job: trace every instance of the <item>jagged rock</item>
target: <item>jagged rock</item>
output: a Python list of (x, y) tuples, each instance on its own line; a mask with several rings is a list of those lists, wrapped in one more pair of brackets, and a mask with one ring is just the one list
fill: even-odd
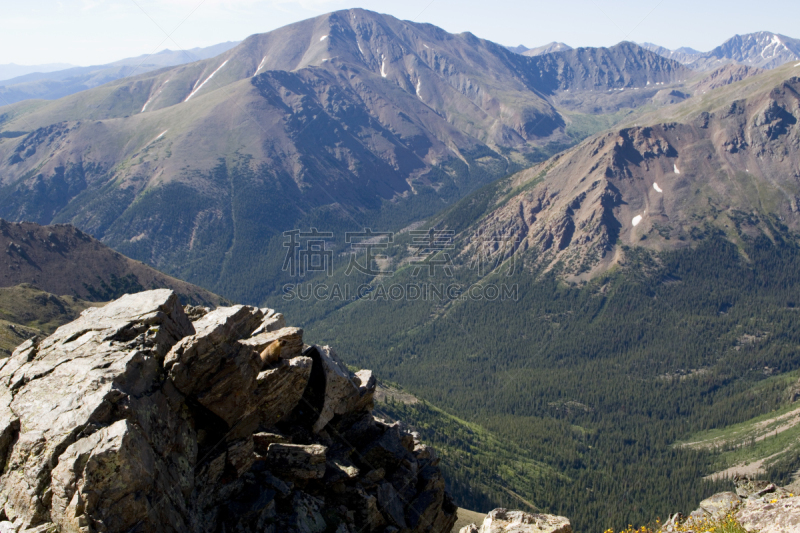
[(238, 343), (236, 339), (250, 334), (263, 317), (260, 310), (245, 306), (236, 306), (215, 310), (193, 323), (197, 333), (181, 340), (168, 354), (164, 363), (172, 381), (181, 393), (194, 399), (230, 425), (246, 414), (251, 406), (251, 397), (255, 388), (255, 377), (260, 369), (260, 361), (252, 349)]
[(359, 399), (353, 407), (353, 411), (359, 411), (365, 409), (371, 410), (373, 406), (375, 392), (377, 387), (377, 382), (371, 370), (359, 370), (353, 378), (353, 383), (358, 387), (359, 395)]
[(779, 487), (765, 480), (756, 480), (748, 476), (736, 475), (733, 480), (737, 493), (729, 492), (718, 493), (702, 501), (699, 506), (685, 521), (680, 513), (671, 516), (659, 530), (664, 533), (691, 530), (693, 521), (724, 520), (727, 515), (733, 515), (748, 531), (758, 531), (762, 533), (793, 533), (800, 530), (800, 497), (796, 497), (788, 489)]
[(283, 444), (290, 443), (290, 439), (283, 435), (276, 433), (264, 432), (260, 432), (253, 435), (254, 449), (262, 455), (266, 455), (268, 451), (269, 445), (276, 443)]
[(50, 474), (63, 452), (81, 436), (126, 415), (135, 419), (146, 414), (139, 412), (125, 412), (132, 396), (144, 396), (158, 386), (160, 362), (169, 348), (182, 337), (193, 334), (194, 330), (173, 291), (157, 290), (124, 297), (101, 308), (89, 308), (75, 321), (60, 328), (52, 335), (38, 344), (26, 343), (16, 350), (0, 371), (1, 396), (13, 394), (10, 409), (19, 421), (19, 432), (8, 459), (7, 468), (0, 480), (0, 494), (8, 498), (5, 504), (6, 517), (26, 528), (47, 521), (50, 503)]
[(674, 513), (669, 515), (667, 519), (659, 530), (659, 533), (673, 533), (681, 529), (681, 525), (684, 521), (684, 517), (682, 513)]
[(250, 347), (259, 353), (272, 343), (279, 340), (283, 341), (280, 358), (287, 359), (300, 355), (303, 350), (303, 329), (294, 327), (285, 327), (274, 331), (268, 331), (240, 341), (242, 345)]
[(296, 493), (292, 501), (292, 507), (294, 511), (289, 521), (285, 525), (289, 531), (300, 533), (321, 533), (328, 527), (322, 515), (322, 510), (324, 506), (324, 502), (318, 499), (308, 495), (300, 493)]
[(351, 480), (356, 479), (360, 476), (361, 471), (351, 463), (346, 460), (338, 458), (330, 458), (327, 463), (326, 476), (326, 480), (330, 483), (334, 483), (345, 478)]
[(502, 508), (491, 511), (485, 518), (483, 523), (479, 528), (475, 523), (461, 528), (460, 533), (572, 533), (570, 521), (566, 518), (558, 516), (541, 514), (531, 514), (520, 511), (511, 511)]
[(185, 305), (184, 310), (188, 318), (192, 321), (198, 320), (206, 315), (211, 312), (211, 308), (202, 306)]
[(302, 356), (287, 360), (281, 360), (276, 367), (260, 372), (257, 377), (254, 403), (259, 406), (259, 418), (261, 426), (269, 428), (285, 418), (293, 411), (302, 398), (310, 377), (313, 362), (311, 358)]
[[(302, 352), (302, 331), (292, 327), (252, 334), (282, 324), (283, 317), (273, 311), (241, 306), (192, 313), (192, 323), (172, 291), (160, 290), (126, 296), (101, 308), (91, 308), (47, 339), (27, 341), (0, 365), (0, 460), (0, 503), (6, 522), (0, 523), (0, 531), (119, 532), (281, 532), (334, 530), (340, 533), (394, 531), (436, 533), (449, 531), (457, 517), (432, 454), (399, 424), (389, 425), (374, 419), (371, 412), (375, 381), (368, 370), (352, 375), (329, 348), (310, 347)], [(293, 353), (262, 369), (256, 343), (273, 334), (294, 338)], [(381, 466), (366, 465), (365, 457)]]
[(407, 528), (404, 512), (404, 508), (402, 500), (390, 483), (384, 482), (378, 486), (376, 494), (379, 506), (384, 512), (391, 523), (398, 528), (403, 529)]
[(283, 314), (278, 313), (274, 310), (266, 308), (261, 309), (264, 315), (264, 319), (262, 323), (252, 334), (253, 337), (263, 333), (275, 331), (286, 327), (285, 319)]
[(328, 345), (319, 350), (322, 366), (325, 372), (325, 394), (323, 406), (318, 418), (313, 427), (314, 432), (320, 432), (335, 415), (341, 415), (353, 409), (360, 398), (359, 389), (351, 378), (351, 374), (335, 353)]
[[(147, 517), (150, 502), (136, 495), (159, 481), (163, 483), (165, 478), (156, 475), (159, 467), (156, 457), (146, 438), (137, 427), (126, 420), (122, 420), (70, 445), (59, 458), (58, 464), (52, 473), (52, 502), (50, 508), (50, 518), (65, 531), (80, 531), (81, 527), (89, 526), (93, 530), (107, 530), (118, 531), (131, 529)], [(158, 491), (168, 495), (170, 487), (161, 485)]]
[(736, 488), (736, 494), (742, 498), (758, 498), (778, 490), (777, 486), (767, 481), (753, 479), (748, 476), (735, 475), (733, 480)]
[(324, 476), (326, 467), (326, 457), (327, 447), (320, 445), (306, 445), (280, 444), (276, 443), (269, 446), (267, 460), (273, 473), (279, 477), (292, 480), (305, 479), (320, 479)]

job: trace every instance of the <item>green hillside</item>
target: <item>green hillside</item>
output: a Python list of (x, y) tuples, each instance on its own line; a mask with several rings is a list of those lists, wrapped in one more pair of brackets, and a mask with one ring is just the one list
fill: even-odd
[[(776, 242), (743, 236), (741, 249), (717, 234), (698, 241), (695, 247), (665, 253), (626, 248), (624, 265), (586, 284), (566, 284), (553, 273), (533, 272), (523, 264), (511, 277), (489, 276), (481, 283), (502, 282), (518, 287), (518, 301), (387, 301), (366, 298), (348, 305), (322, 302), (308, 313), (307, 337), (334, 345), (350, 364), (367, 367), (461, 419), (484, 428), (501, 441), (559, 474), (537, 479), (513, 476), (506, 479), (507, 487), (542, 509), (571, 517), (578, 531), (592, 531), (622, 523), (643, 523), (678, 509), (688, 510), (717, 487), (701, 479), (719, 468), (716, 450), (674, 446), (695, 432), (741, 423), (785, 405), (788, 382), (774, 377), (800, 368), (800, 330), (797, 326), (797, 304), (800, 300), (800, 251), (793, 236), (776, 228)], [(475, 509), (508, 502), (491, 490), (479, 495), (457, 490), (459, 506)], [(396, 408), (410, 419), (431, 420), (448, 427), (434, 412), (412, 406)], [(463, 264), (452, 281), (468, 286), (477, 280)], [(387, 282), (403, 285), (414, 281), (407, 266)], [(444, 447), (470, 449), (467, 441), (457, 437)], [(499, 469), (486, 462), (477, 464), (488, 473)]]

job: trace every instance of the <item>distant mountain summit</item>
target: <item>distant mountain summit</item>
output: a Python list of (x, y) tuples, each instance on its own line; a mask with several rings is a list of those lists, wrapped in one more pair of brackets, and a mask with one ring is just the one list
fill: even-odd
[(573, 50), (573, 48), (565, 43), (557, 42), (551, 42), (551, 43), (530, 49), (522, 45), (514, 47), (508, 46), (507, 49), (515, 53), (531, 57), (549, 53)]
[(769, 32), (759, 32), (741, 36), (737, 35), (707, 54), (708, 60), (715, 59), (719, 61), (731, 60), (751, 66), (768, 69), (776, 68), (790, 61), (800, 61), (800, 40)]
[(710, 70), (732, 63), (736, 63), (763, 69), (773, 69), (791, 61), (800, 61), (800, 40), (769, 32), (758, 32), (750, 34), (735, 36), (709, 52), (703, 53), (687, 47), (672, 50), (650, 43), (642, 43), (642, 47), (665, 57), (679, 62), (697, 70)]
[(551, 42), (551, 43), (531, 49), (522, 52), (522, 56), (523, 55), (531, 57), (557, 52), (561, 52), (573, 50), (573, 48), (565, 43), (557, 42)]
[(641, 47), (662, 56), (679, 62), (683, 64), (690, 64), (698, 60), (704, 53), (688, 47), (683, 47), (673, 50), (651, 43), (640, 43)]

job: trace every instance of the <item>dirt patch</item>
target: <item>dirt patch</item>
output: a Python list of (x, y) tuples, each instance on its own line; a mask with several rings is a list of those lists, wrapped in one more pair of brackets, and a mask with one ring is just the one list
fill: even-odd
[(410, 394), (393, 387), (381, 384), (378, 384), (374, 397), (376, 402), (385, 403), (391, 399), (391, 401), (408, 405), (419, 403), (419, 400), (414, 396)]
[(713, 481), (718, 481), (732, 478), (736, 475), (754, 477), (766, 474), (766, 470), (764, 466), (766, 462), (784, 453), (785, 450), (765, 458), (749, 463), (744, 463), (738, 464), (721, 471), (719, 471), (704, 477), (703, 479)]

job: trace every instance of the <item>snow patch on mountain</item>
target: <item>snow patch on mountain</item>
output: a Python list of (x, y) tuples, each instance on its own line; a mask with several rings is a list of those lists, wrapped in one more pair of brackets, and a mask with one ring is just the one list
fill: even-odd
[(213, 78), (216, 73), (217, 73), (227, 64), (229, 60), (226, 60), (207, 78), (195, 89), (194, 89), (184, 101), (184, 102), (188, 102), (190, 98), (191, 98), (198, 92), (199, 92), (206, 83)]

